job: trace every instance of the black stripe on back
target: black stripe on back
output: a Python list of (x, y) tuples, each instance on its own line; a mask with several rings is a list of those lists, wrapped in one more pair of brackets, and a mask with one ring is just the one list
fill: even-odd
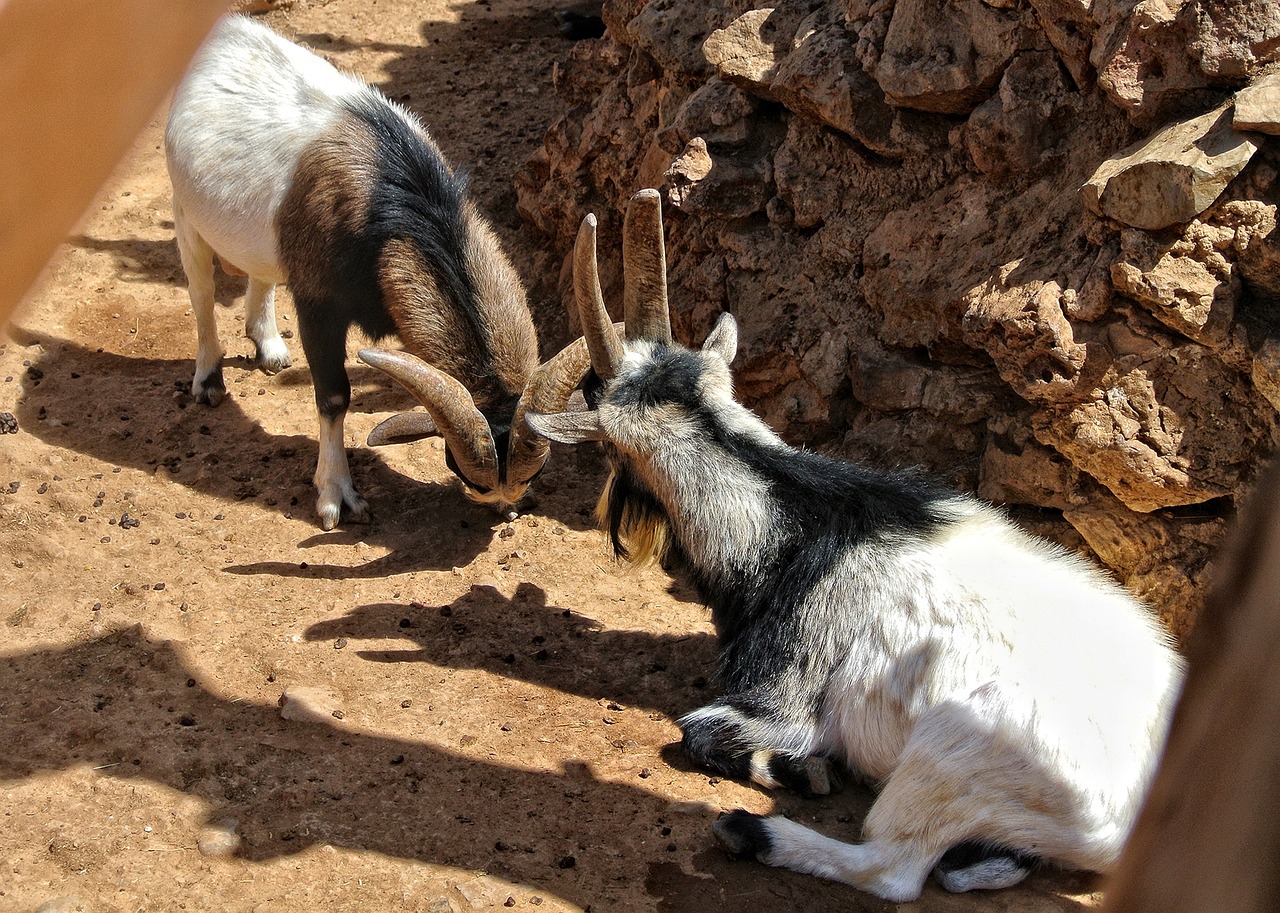
[(489, 355), (479, 311), (478, 295), (465, 260), (466, 227), (463, 216), (463, 202), (467, 189), (466, 177), (451, 170), (438, 151), (406, 123), (403, 115), (373, 94), (357, 96), (345, 102), (349, 112), (367, 126), (378, 148), (378, 177), (371, 193), (368, 228), (380, 248), (387, 240), (402, 239), (414, 243), (437, 285), (462, 315), (485, 357)]

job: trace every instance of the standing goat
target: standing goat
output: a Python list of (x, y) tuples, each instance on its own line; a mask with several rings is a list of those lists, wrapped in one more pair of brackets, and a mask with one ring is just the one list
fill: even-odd
[(345, 367), (347, 330), (354, 324), (373, 339), (398, 335), (408, 351), (364, 350), (359, 356), (406, 386), (428, 410), (391, 419), (369, 435), (371, 445), (442, 434), (449, 467), (464, 481), (468, 495), (507, 511), (522, 495), (547, 458), (549, 445), (525, 428), (519, 417), (527, 407), (562, 409), (587, 368), (585, 348), (567, 352), (539, 368), (536, 336), (522, 285), (487, 223), (466, 196), (465, 181), (451, 171), (420, 122), (375, 90), (244, 16), (228, 16), (218, 24), (175, 93), (166, 130), (167, 163), (174, 190), (175, 230), (197, 322), (198, 350), (192, 392), (196, 400), (216, 406), (225, 394), (214, 308), (214, 255), (232, 272), (248, 274), (246, 333), (255, 344), (257, 365), (272, 374), (291, 364), (274, 315), (274, 285), (287, 281), (294, 297), (302, 342), (310, 368), (320, 420), (317, 511), (324, 529), (335, 527), (345, 507), (352, 519), (367, 519), (367, 507), (351, 480), (342, 432), (351, 388)]
[(736, 351), (736, 324), (723, 315), (700, 352), (672, 344), (667, 307), (660, 202), (654, 190), (633, 197), (624, 222), (625, 341), (607, 318), (596, 272), (594, 216), (586, 217), (574, 252), (575, 288), (593, 366), (603, 385), (588, 392), (593, 411), (525, 416), (531, 427), (556, 441), (604, 441), (612, 469), (598, 512), (618, 554), (640, 560), (667, 555), (686, 570), (712, 611), (718, 634), (723, 697), (681, 719), (684, 749), (698, 762), (725, 774), (820, 794), (830, 790), (833, 760), (879, 786), (860, 845), (841, 843), (786, 819), (734, 811), (713, 826), (725, 847), (769, 863), (845, 882), (891, 901), (914, 900), (931, 870), (950, 891), (1005, 887), (1022, 879), (1035, 859), (1100, 871), (1116, 860), (1154, 771), (1181, 679), (1182, 662), (1142, 606), (1084, 561), (1016, 529), (991, 507), (907, 473), (883, 472), (790, 447), (733, 397), (729, 365)]

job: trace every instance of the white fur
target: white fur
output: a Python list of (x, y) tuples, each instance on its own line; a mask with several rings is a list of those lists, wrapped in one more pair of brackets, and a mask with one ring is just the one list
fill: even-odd
[(189, 226), (219, 255), (251, 276), (273, 285), (287, 281), (278, 258), (275, 220), (299, 160), (306, 148), (333, 126), (340, 114), (340, 100), (369, 92), (364, 83), (335, 69), (329, 63), (242, 16), (227, 16), (218, 23), (176, 91), (166, 129), (166, 155), (173, 186), (180, 243), (184, 226)]

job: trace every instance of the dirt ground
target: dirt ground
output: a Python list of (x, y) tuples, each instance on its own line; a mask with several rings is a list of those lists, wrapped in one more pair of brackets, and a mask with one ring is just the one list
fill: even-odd
[[(655, 569), (634, 571), (613, 563), (589, 516), (604, 474), (596, 453), (557, 449), (529, 510), (510, 523), (465, 500), (444, 466), (439, 442), (370, 451), (361, 445), (373, 424), (410, 403), (371, 371), (352, 366), (355, 396), (347, 431), (355, 478), (376, 516), (372, 524), (321, 532), (314, 517), (315, 414), (300, 346), (291, 338), (295, 367), (273, 378), (250, 369), (239, 298), (243, 280), (219, 279), (228, 400), (213, 410), (190, 401), (195, 332), (173, 237), (158, 115), (81, 229), (67, 241), (0, 351), (0, 411), (13, 413), (19, 429), (0, 437), (0, 911), (460, 911), (498, 907), (604, 911), (881, 910), (890, 906), (845, 887), (729, 859), (713, 845), (709, 824), (724, 809), (777, 810), (853, 840), (870, 794), (856, 787), (828, 800), (803, 800), (708, 776), (682, 759), (674, 719), (712, 698), (714, 644), (707, 614), (687, 590)], [(302, 0), (264, 19), (420, 112), (455, 163), (472, 166), (477, 197), (522, 267), (540, 242), (517, 218), (512, 179), (558, 111), (551, 70), (568, 52), (547, 0)], [(981, 897), (952, 897), (931, 884), (912, 911), (1072, 911), (1095, 904), (1095, 878), (1042, 872), (1018, 889)], [(288, 294), (281, 296), (282, 329), (293, 324)]]

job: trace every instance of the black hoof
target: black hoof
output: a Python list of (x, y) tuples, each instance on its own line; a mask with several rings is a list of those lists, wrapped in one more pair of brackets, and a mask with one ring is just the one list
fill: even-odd
[(772, 841), (765, 817), (739, 809), (720, 817), (712, 825), (713, 832), (721, 847), (734, 856), (758, 858), (772, 849)]

